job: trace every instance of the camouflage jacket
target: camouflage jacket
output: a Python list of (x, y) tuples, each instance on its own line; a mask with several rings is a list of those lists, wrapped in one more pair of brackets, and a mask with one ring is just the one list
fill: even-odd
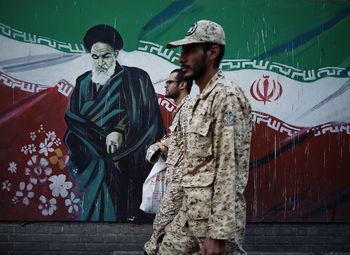
[(174, 111), (173, 118), (172, 122), (169, 128), (169, 135), (165, 136), (161, 141), (168, 149), (166, 164), (169, 165), (176, 166), (183, 163), (184, 153), (184, 142), (186, 133), (188, 128), (189, 122), (191, 116), (191, 112), (193, 104), (191, 100), (190, 95), (189, 95), (184, 98)]
[(193, 104), (189, 96), (186, 96), (181, 102), (175, 110), (171, 126), (170, 127), (170, 134), (160, 141), (168, 147), (167, 159), (166, 162), (167, 166), (166, 175), (166, 181), (167, 185), (165, 193), (162, 199), (160, 207), (153, 223), (153, 232), (151, 238), (144, 246), (144, 250), (150, 255), (156, 254), (160, 242), (159, 238), (165, 233), (164, 229), (174, 218), (181, 206), (183, 197), (183, 191), (181, 187), (181, 182), (183, 174), (184, 156), (184, 144), (185, 136), (187, 131), (192, 108)]
[(219, 70), (210, 80), (195, 102), (192, 111), (192, 115), (186, 140), (185, 170), (182, 181), (182, 186), (184, 190), (184, 202), (176, 221), (182, 227), (186, 225), (195, 236), (224, 240), (242, 238), (242, 228), (244, 235), (245, 219), (245, 203), (243, 194), (248, 178), (251, 131), (252, 133), (251, 107), (241, 88), (225, 79), (223, 72)]

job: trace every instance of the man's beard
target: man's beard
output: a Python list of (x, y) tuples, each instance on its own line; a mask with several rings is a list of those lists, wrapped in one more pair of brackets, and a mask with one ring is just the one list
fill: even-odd
[(197, 63), (197, 65), (191, 68), (188, 66), (185, 67), (192, 69), (192, 74), (188, 76), (184, 75), (185, 78), (191, 80), (196, 80), (200, 78), (204, 75), (207, 70), (207, 61), (206, 63), (207, 58), (207, 54), (205, 53), (202, 57), (201, 61)]
[(107, 70), (99, 68), (93, 67), (92, 72), (92, 81), (97, 84), (101, 85), (105, 85), (114, 73), (115, 72), (116, 62), (113, 62), (113, 63)]
[(170, 98), (175, 100), (176, 99), (179, 97), (180, 93), (178, 89), (175, 90), (174, 88), (172, 91), (168, 91), (165, 93), (165, 97)]

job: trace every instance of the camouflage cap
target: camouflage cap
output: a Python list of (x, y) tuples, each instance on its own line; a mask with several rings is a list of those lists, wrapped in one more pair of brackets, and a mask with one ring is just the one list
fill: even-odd
[(168, 43), (166, 47), (169, 48), (173, 48), (184, 45), (188, 44), (197, 43), (202, 43), (207, 42), (216, 43), (220, 45), (225, 45), (225, 34), (223, 28), (218, 24), (212, 21), (206, 20), (201, 20), (194, 23), (188, 30), (184, 39), (171, 42)]

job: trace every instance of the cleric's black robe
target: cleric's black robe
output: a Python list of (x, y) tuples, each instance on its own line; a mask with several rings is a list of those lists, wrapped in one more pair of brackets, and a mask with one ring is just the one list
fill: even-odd
[[(141, 202), (143, 182), (152, 167), (145, 160), (145, 154), (147, 147), (163, 136), (163, 125), (155, 91), (148, 75), (145, 71), (134, 67), (121, 66), (117, 63), (116, 72), (98, 93), (96, 86), (91, 79), (91, 71), (85, 73), (77, 78), (76, 85), (72, 94), (69, 107), (65, 116), (67, 127), (65, 142), (69, 150), (69, 156), (68, 167), (80, 190), (82, 202), (80, 220), (105, 221), (125, 221), (127, 217), (132, 217), (137, 212)], [(106, 136), (114, 131), (122, 133), (124, 141), (121, 147), (113, 154), (107, 154), (106, 147)]]

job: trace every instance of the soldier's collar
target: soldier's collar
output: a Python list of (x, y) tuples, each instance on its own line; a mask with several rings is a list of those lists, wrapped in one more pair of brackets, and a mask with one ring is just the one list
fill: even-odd
[(176, 107), (175, 112), (179, 111), (179, 109), (183, 106), (186, 101), (190, 100), (190, 95), (187, 95), (187, 96), (183, 98), (178, 106)]
[(217, 84), (217, 82), (215, 82), (223, 77), (223, 72), (219, 69), (209, 81), (202, 92), (201, 94), (200, 92), (199, 98), (202, 99), (206, 98), (216, 86)]

